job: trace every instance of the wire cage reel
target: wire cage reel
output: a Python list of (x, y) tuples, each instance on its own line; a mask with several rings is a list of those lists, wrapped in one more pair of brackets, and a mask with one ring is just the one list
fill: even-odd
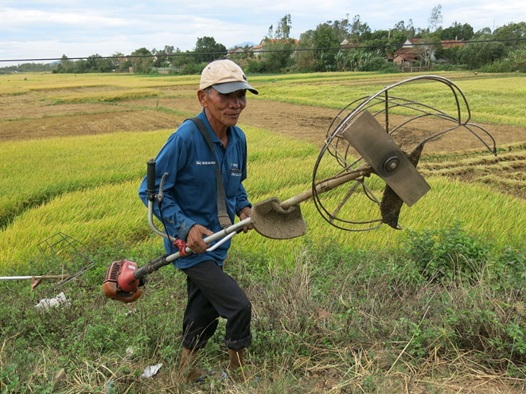
[(89, 254), (88, 247), (78, 240), (61, 232), (59, 232), (47, 238), (37, 244), (39, 250), (47, 265), (52, 266), (58, 264), (63, 265), (62, 280), (56, 283), (56, 286), (61, 286), (79, 277), (94, 266), (94, 262)]
[[(318, 211), (327, 222), (337, 228), (348, 231), (364, 231), (376, 229), (385, 223), (394, 228), (399, 228), (398, 219), (403, 200), (394, 190), (398, 186), (389, 173), (397, 169), (399, 157), (382, 158), (382, 162), (374, 162), (380, 160), (373, 151), (366, 159), (362, 153), (376, 143), (375, 138), (384, 136), (379, 134), (375, 136), (367, 130), (361, 130), (362, 135), (361, 140), (355, 140), (353, 145), (349, 138), (349, 130), (365, 112), (373, 116), (375, 125), (393, 141), (410, 163), (409, 167), (416, 167), (425, 144), (440, 140), (452, 131), (460, 131), (472, 137), (492, 153), (496, 155), (496, 144), (494, 138), (485, 128), (470, 122), (471, 112), (465, 95), (455, 83), (443, 77), (432, 75), (424, 75), (410, 78), (383, 88), (371, 96), (362, 97), (351, 102), (335, 116), (328, 128), (325, 143), (319, 154), (314, 166), (312, 178), (313, 200)], [(327, 181), (327, 177), (334, 179), (345, 177), (349, 180), (330, 192), (320, 192), (320, 184)], [(403, 185), (403, 191), (411, 185)], [(431, 89), (434, 94), (426, 95)]]

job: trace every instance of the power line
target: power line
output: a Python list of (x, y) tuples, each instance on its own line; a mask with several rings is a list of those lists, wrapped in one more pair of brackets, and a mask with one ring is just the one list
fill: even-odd
[[(68, 57), (64, 55), (62, 57), (40, 58), (1, 59), (0, 63), (9, 62), (35, 62), (40, 61), (85, 60), (92, 58), (101, 59), (127, 59), (140, 58), (163, 57), (169, 58), (173, 57), (192, 56), (224, 56), (225, 52), (190, 52), (162, 53), (156, 52), (155, 54), (143, 55), (124, 55), (103, 56), (95, 55), (75, 57)], [(258, 53), (286, 52), (325, 51), (353, 50), (358, 49), (377, 49), (378, 46), (371, 44), (363, 44), (347, 47), (309, 48), (298, 48), (258, 50)], [(503, 43), (514, 42), (526, 42), (526, 38), (514, 38), (512, 39), (473, 40), (466, 41), (450, 40), (441, 40), (447, 42), (458, 42), (464, 45), (479, 43), (492, 43), (499, 42)], [(440, 42), (420, 42), (412, 43), (413, 46), (435, 46), (441, 43)], [(246, 48), (245, 53), (252, 52), (251, 48)]]

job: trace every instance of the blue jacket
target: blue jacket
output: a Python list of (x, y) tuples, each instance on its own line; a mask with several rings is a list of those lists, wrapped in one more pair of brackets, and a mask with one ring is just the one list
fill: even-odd
[[(215, 233), (222, 229), (218, 218), (215, 156), (197, 127), (192, 121), (186, 120), (169, 138), (156, 157), (156, 190), (158, 190), (162, 174), (167, 173), (164, 184), (164, 197), (160, 207), (158, 203), (154, 202), (154, 214), (164, 225), (171, 236), (186, 241), (189, 230), (195, 224), (201, 224)], [(251, 206), (242, 183), (247, 177), (247, 149), (246, 138), (242, 130), (236, 126), (228, 128), (228, 145), (225, 149), (213, 131), (203, 111), (197, 116), (204, 122), (213, 141), (220, 165), (227, 203), (227, 210), (233, 224), (236, 213), (247, 206)], [(182, 269), (190, 267), (205, 260), (214, 259), (220, 266), (225, 261), (231, 241), (229, 240), (213, 251), (202, 254), (193, 254), (173, 261), (176, 267)], [(147, 206), (148, 196), (145, 176), (139, 188), (139, 197)], [(177, 252), (177, 248), (165, 239), (165, 249), (169, 254)]]

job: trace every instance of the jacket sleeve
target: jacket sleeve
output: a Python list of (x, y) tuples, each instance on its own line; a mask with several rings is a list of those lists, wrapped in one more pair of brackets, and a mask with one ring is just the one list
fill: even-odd
[[(184, 215), (174, 198), (173, 190), (176, 184), (178, 171), (183, 167), (186, 161), (186, 150), (183, 139), (178, 138), (174, 132), (170, 137), (157, 156), (155, 160), (156, 166), (156, 175), (155, 184), (156, 190), (159, 190), (160, 185), (163, 174), (167, 174), (164, 179), (163, 192), (163, 200), (159, 203), (154, 201), (153, 211), (154, 215), (162, 222), (169, 235), (186, 241), (189, 230), (196, 223)], [(147, 207), (148, 203), (147, 182), (146, 177), (142, 180), (138, 193), (140, 198)]]

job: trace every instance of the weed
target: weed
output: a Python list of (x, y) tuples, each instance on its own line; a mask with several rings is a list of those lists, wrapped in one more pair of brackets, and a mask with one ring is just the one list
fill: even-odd
[(449, 228), (437, 230), (425, 230), (419, 233), (409, 230), (407, 243), (405, 247), (409, 258), (416, 263), (421, 273), (426, 279), (440, 281), (451, 281), (459, 278), (474, 281), (478, 280), (484, 273), (491, 245), (482, 242), (469, 235), (462, 229), (461, 225), (458, 223)]

